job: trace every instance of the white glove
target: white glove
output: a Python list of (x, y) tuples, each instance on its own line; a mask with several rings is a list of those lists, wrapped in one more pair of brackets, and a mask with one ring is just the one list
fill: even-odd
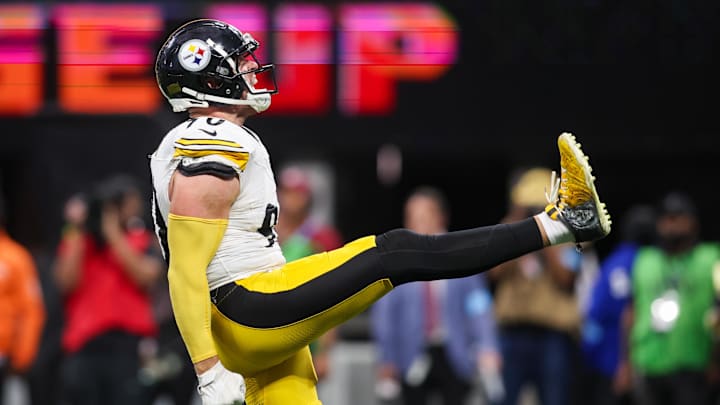
[(198, 391), (203, 405), (240, 405), (244, 404), (246, 389), (244, 378), (240, 374), (229, 371), (218, 361), (214, 366), (198, 376)]

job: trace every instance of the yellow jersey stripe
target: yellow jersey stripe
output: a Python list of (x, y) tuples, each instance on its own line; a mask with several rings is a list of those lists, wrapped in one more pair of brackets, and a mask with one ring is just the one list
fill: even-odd
[(185, 146), (194, 145), (215, 145), (232, 147), (237, 148), (242, 148), (241, 144), (231, 141), (220, 140), (204, 139), (195, 139), (181, 138), (174, 143)]
[(248, 162), (249, 156), (249, 152), (236, 152), (221, 150), (211, 150), (207, 149), (203, 150), (195, 150), (179, 148), (175, 148), (174, 158), (181, 157), (197, 158), (214, 155), (221, 156), (229, 160), (238, 166), (240, 170), (244, 170)]

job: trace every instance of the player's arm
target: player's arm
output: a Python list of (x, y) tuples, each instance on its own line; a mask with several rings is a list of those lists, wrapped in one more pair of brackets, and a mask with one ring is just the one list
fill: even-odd
[(473, 277), (467, 281), (468, 289), (466, 300), (466, 321), (469, 325), (470, 333), (474, 340), (476, 347), (480, 353), (491, 353), (496, 356), (499, 351), (498, 334), (496, 320), (494, 314), (494, 307), (491, 294), (487, 285), (484, 274), (480, 274)]
[(120, 262), (125, 273), (134, 281), (136, 285), (142, 288), (149, 288), (156, 282), (162, 271), (162, 265), (159, 259), (155, 256), (142, 252), (135, 251), (126, 238), (125, 232), (122, 228), (118, 209), (114, 207), (107, 207), (103, 209), (102, 218), (102, 230), (105, 238), (108, 244)]
[(209, 174), (189, 176), (177, 171), (174, 175), (169, 187), (170, 207), (168, 222), (168, 243), (170, 258), (168, 277), (171, 301), (176, 321), (197, 373), (201, 374), (215, 365), (218, 361), (210, 327), (211, 305), (206, 270), (215, 254), (225, 232), (230, 209), (239, 192), (239, 181), (237, 177), (223, 178)]
[(59, 290), (63, 294), (67, 294), (74, 290), (79, 282), (81, 273), (81, 269), (85, 248), (85, 243), (84, 236), (78, 229), (71, 229), (64, 235), (53, 270), (53, 274), (55, 282)]
[[(568, 249), (575, 249), (567, 245), (559, 245), (545, 248), (540, 254), (545, 258), (545, 267), (551, 278), (559, 288), (570, 291), (574, 288), (575, 283), (575, 279), (577, 272), (574, 270), (579, 270), (580, 264), (580, 259), (575, 251), (568, 252)], [(573, 257), (569, 260), (566, 255)], [(571, 263), (576, 260), (578, 263)]]
[(627, 392), (632, 388), (632, 380), (631, 345), (631, 333), (633, 325), (635, 321), (634, 303), (631, 297), (628, 301), (622, 311), (620, 319), (620, 330), (619, 363), (613, 379), (613, 389), (615, 393), (619, 394)]
[[(402, 299), (402, 295), (403, 291), (397, 290), (392, 292), (382, 299), (373, 304), (370, 314), (370, 331), (375, 342), (378, 353), (378, 364), (377, 377), (379, 381), (390, 380), (398, 380), (401, 378), (397, 365), (399, 364), (398, 351), (394, 350), (398, 343), (398, 339), (395, 333), (398, 327), (400, 320), (399, 310), (405, 303)], [(409, 288), (404, 285), (403, 288)]]

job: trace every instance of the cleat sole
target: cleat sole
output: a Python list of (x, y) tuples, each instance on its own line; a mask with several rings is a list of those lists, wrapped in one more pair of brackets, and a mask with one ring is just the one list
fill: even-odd
[(573, 134), (565, 132), (560, 135), (559, 142), (563, 139), (567, 142), (575, 157), (579, 164), (582, 166), (586, 184), (589, 184), (598, 211), (600, 224), (605, 235), (609, 234), (611, 230), (611, 223), (610, 216), (606, 208), (606, 204), (601, 202), (594, 183), (595, 178), (592, 174), (592, 168), (589, 163), (589, 158), (583, 152), (580, 145)]

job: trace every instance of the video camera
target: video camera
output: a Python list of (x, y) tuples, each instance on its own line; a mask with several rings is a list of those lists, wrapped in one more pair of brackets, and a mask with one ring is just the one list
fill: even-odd
[(87, 232), (101, 245), (105, 245), (105, 240), (102, 230), (102, 219), (104, 210), (111, 207), (120, 210), (126, 197), (132, 193), (137, 193), (139, 189), (137, 183), (132, 177), (125, 175), (117, 175), (99, 182), (87, 196), (88, 212), (86, 226)]

